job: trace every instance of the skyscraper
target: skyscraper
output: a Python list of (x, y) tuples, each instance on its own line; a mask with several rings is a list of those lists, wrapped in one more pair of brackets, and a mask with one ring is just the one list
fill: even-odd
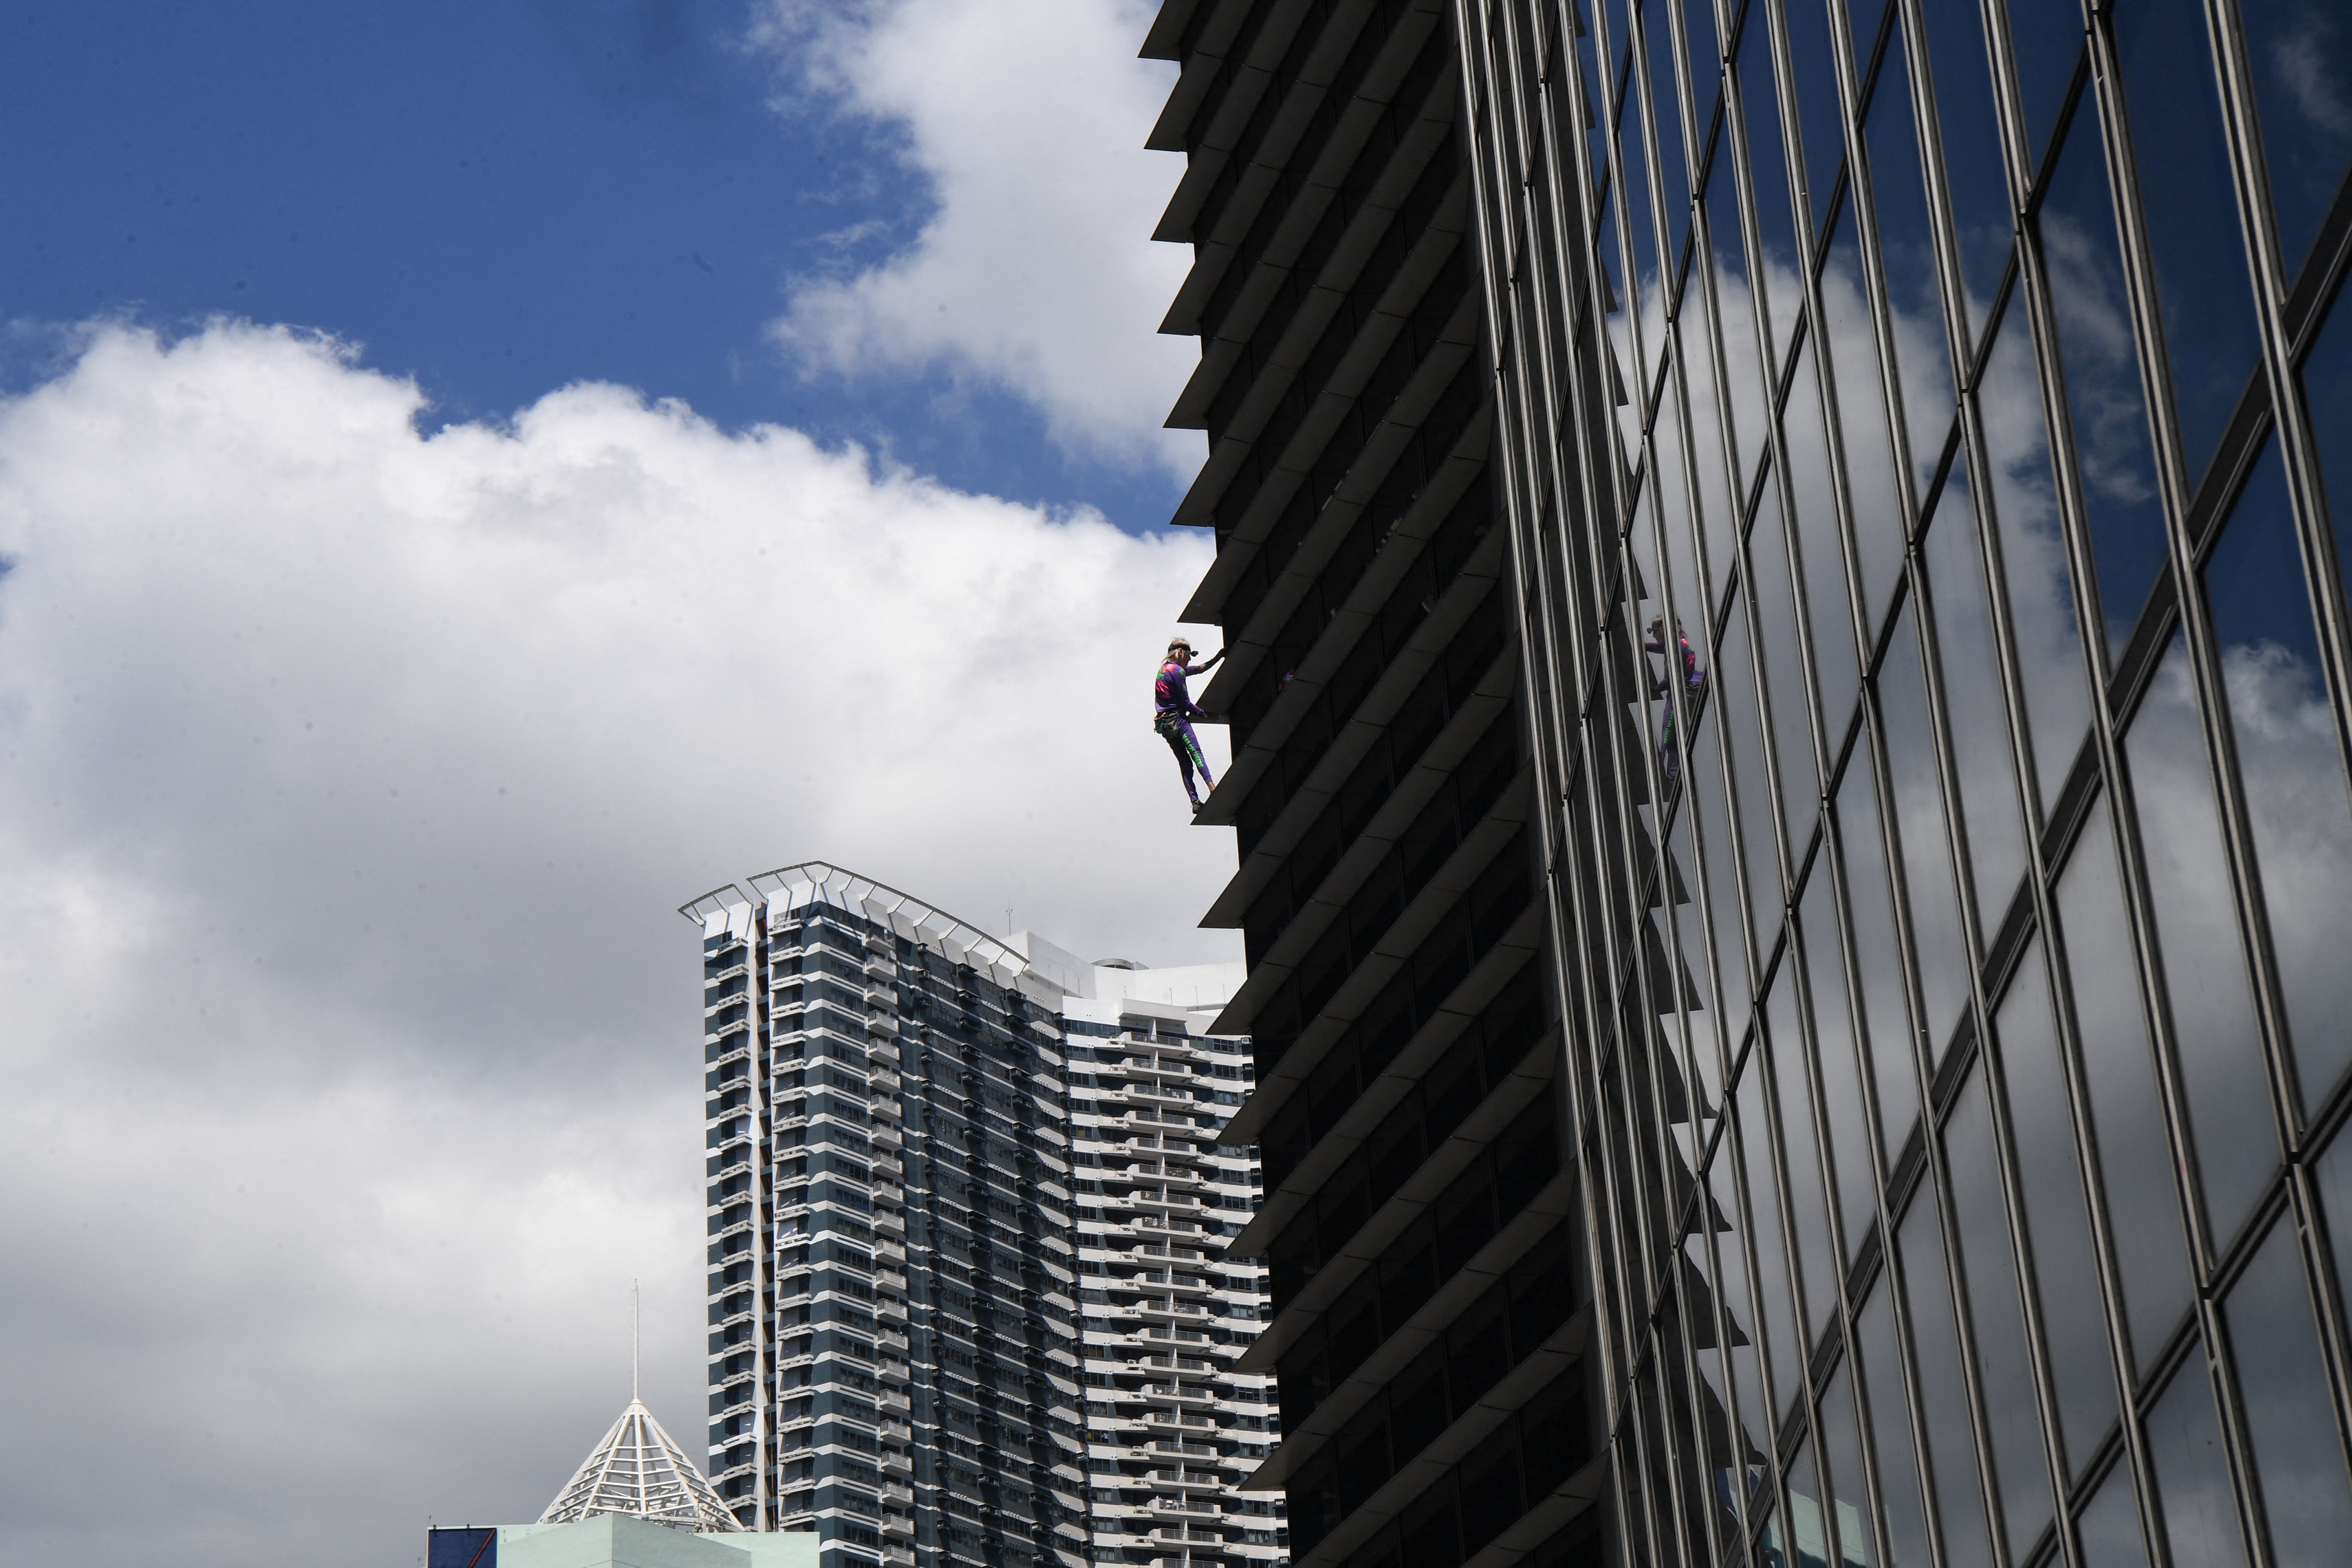
[(704, 936), (712, 1482), (736, 1519), (750, 1528), (815, 1529), (826, 1568), (1073, 1565), (1097, 1561), (1270, 1561), (1278, 1556), (1276, 1508), (1225, 1496), (1240, 1462), (1264, 1454), (1264, 1380), (1230, 1374), (1260, 1325), (1264, 1285), (1254, 1268), (1225, 1269), (1214, 1253), (1251, 1210), (1255, 1160), (1214, 1145), (1244, 1083), (1244, 1042), (1197, 1037), (1239, 981), (1238, 964), (1155, 970), (1087, 963), (1028, 931), (997, 938), (869, 879), (814, 862), (731, 883), (684, 907)]
[(1247, 1040), (1214, 1037), (1207, 1030), (1241, 980), (1241, 964), (1153, 969), (1097, 963), (1080, 994), (1064, 998), (1060, 1023), (1069, 1089), (1096, 1563), (1225, 1563), (1269, 1568), (1287, 1556), (1280, 1501), (1239, 1494), (1235, 1484), (1265, 1458), (1276, 1415), (1266, 1377), (1233, 1371), (1258, 1333), (1266, 1293), (1262, 1273), (1246, 1260), (1226, 1258), (1225, 1240), (1246, 1227), (1259, 1179), (1254, 1150), (1221, 1146), (1216, 1140), (1252, 1078)]
[[(1239, 828), (1241, 869), (1212, 916), (1244, 927), (1253, 973), (1218, 1027), (1255, 1033), (1260, 1086), (1233, 1131), (1265, 1142), (1267, 1204), (1238, 1246), (1267, 1249), (1277, 1310), (1258, 1349), (1278, 1370), (1295, 1564), (1725, 1561), (2096, 1564), (2322, 1561), (2352, 1531), (2345, 1276), (2352, 1205), (2346, 1015), (2352, 646), (2341, 523), (2352, 516), (2352, 308), (2332, 308), (2352, 256), (2352, 28), (2311, 0), (2066, 5), (1944, 0), (1495, 0), (1494, 5), (1168, 0), (1145, 47), (1184, 67), (1152, 142), (1189, 155), (1160, 236), (1196, 247), (1166, 330), (1201, 334), (1203, 360), (1171, 422), (1206, 427), (1211, 456), (1175, 521), (1215, 528), (1219, 556), (1188, 615), (1223, 623), (1233, 653), (1202, 703), (1232, 713), (1235, 764), (1204, 815)], [(1451, 1357), (1472, 1285), (1441, 1258), (1434, 1296), (1339, 1339), (1360, 1282), (1409, 1269), (1396, 1207), (1466, 1136), (1409, 1139), (1367, 1188), (1359, 1151), (1391, 1105), (1436, 1104), (1424, 1031), (1512, 942), (1532, 948), (1555, 1101), (1571, 1309), (1555, 1428), (1582, 1409), (1591, 1461), (1488, 1436)], [(1318, 1417), (1343, 1375), (1362, 1415)]]

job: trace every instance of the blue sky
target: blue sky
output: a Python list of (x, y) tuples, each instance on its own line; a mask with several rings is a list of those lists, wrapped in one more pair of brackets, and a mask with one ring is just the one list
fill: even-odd
[(219, 313), (320, 330), (361, 345), (366, 365), (417, 380), (433, 404), (427, 421), (499, 419), (574, 380), (607, 380), (686, 403), (723, 426), (784, 422), (829, 444), (851, 439), (958, 488), (1058, 505), (1093, 503), (1130, 531), (1160, 525), (1181, 489), (1167, 467), (1055, 443), (1035, 405), (966, 365), (895, 364), (872, 374), (810, 365), (768, 334), (795, 281), (853, 276), (914, 241), (940, 204), (934, 180), (902, 159), (908, 130), (798, 79), (794, 49), (751, 43), (756, 11), (737, 0), (415, 0), (398, 6), (126, 2), (87, 5), (17, 5), (0, 26), (0, 297), (12, 327), (0, 373), (10, 391), (53, 374), (73, 342), (54, 329), (97, 316), (182, 331)]

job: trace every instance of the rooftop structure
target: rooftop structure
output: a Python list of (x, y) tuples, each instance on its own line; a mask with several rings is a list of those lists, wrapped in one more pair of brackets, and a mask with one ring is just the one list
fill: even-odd
[(639, 1399), (633, 1397), (624, 1412), (541, 1517), (540, 1523), (562, 1524), (604, 1515), (629, 1517), (676, 1529), (723, 1532), (740, 1528), (703, 1475)]

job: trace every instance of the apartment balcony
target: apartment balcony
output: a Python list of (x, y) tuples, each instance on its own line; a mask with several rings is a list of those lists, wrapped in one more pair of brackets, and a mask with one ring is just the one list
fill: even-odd
[(913, 1494), (910, 1487), (894, 1480), (886, 1479), (881, 1486), (880, 1494), (885, 1504), (904, 1510), (913, 1507)]
[[(908, 1320), (908, 1310), (906, 1302), (877, 1297), (872, 1305), (878, 1321), (905, 1326)], [(902, 1335), (886, 1335), (886, 1342), (894, 1338), (898, 1348), (903, 1349), (907, 1342)]]
[(911, 1419), (911, 1402), (906, 1393), (885, 1388), (877, 1399), (877, 1408), (887, 1415), (906, 1423)]
[(1196, 1392), (1173, 1388), (1167, 1385), (1147, 1384), (1139, 1397), (1156, 1406), (1172, 1405), (1181, 1409), (1212, 1409), (1219, 1403), (1219, 1396), (1214, 1393), (1204, 1391)]
[(898, 1128), (877, 1123), (871, 1129), (871, 1139), (877, 1145), (896, 1150), (903, 1149), (903, 1135)]
[(912, 1459), (910, 1455), (902, 1451), (890, 1451), (879, 1456), (879, 1468), (885, 1476), (898, 1477), (910, 1484), (912, 1471)]
[(1216, 1458), (1220, 1452), (1215, 1446), (1164, 1438), (1153, 1440), (1131, 1451), (1136, 1457), (1148, 1458)]
[(895, 1095), (902, 1089), (903, 1080), (899, 1073), (885, 1068), (869, 1070), (868, 1077), (869, 1085), (875, 1093)]
[(1215, 1422), (1203, 1415), (1154, 1410), (1146, 1413), (1142, 1422), (1147, 1430), (1156, 1435), (1172, 1436), (1180, 1440), (1187, 1434), (1213, 1436), (1218, 1429)]
[(878, 1375), (883, 1384), (903, 1385), (910, 1383), (909, 1364), (900, 1358), (883, 1356), (877, 1360)]
[(872, 1220), (877, 1235), (887, 1231), (903, 1237), (906, 1229), (904, 1218), (899, 1213), (877, 1210), (872, 1214)]
[(903, 1445), (910, 1444), (912, 1439), (911, 1428), (907, 1425), (887, 1417), (878, 1424), (878, 1434), (883, 1442)]

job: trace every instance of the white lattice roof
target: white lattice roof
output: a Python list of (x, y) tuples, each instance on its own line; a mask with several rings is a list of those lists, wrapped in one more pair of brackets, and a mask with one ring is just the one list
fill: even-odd
[(624, 1515), (689, 1531), (732, 1531), (740, 1528), (704, 1476), (640, 1401), (635, 1398), (541, 1518), (541, 1523), (569, 1523), (597, 1515)]

